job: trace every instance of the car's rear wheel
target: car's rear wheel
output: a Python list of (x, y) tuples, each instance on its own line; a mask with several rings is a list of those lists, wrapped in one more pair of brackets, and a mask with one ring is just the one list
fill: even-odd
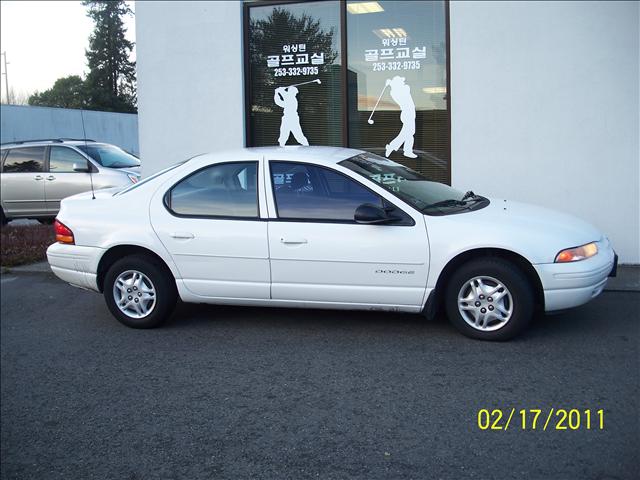
[(5, 215), (4, 211), (1, 207), (0, 210), (0, 221), (2, 226), (6, 225), (7, 224), (9, 220)]
[(459, 331), (469, 337), (485, 340), (507, 340), (514, 337), (525, 328), (533, 316), (534, 298), (530, 282), (519, 268), (510, 262), (498, 258), (474, 260), (464, 264), (452, 275), (446, 290), (446, 308), (449, 319)]
[(173, 278), (158, 261), (148, 256), (130, 255), (115, 262), (106, 273), (104, 283), (104, 294), (107, 305), (112, 314), (122, 323), (132, 328), (153, 328), (159, 326), (170, 316), (176, 304), (177, 294)]

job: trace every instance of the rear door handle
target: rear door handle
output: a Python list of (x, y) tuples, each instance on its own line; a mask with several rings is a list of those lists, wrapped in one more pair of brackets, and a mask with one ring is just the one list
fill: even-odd
[(179, 239), (193, 239), (194, 237), (193, 233), (187, 232), (173, 232), (169, 234), (172, 238)]
[(39, 175), (38, 175), (34, 177), (34, 180), (38, 181), (43, 180), (43, 176)]
[(56, 177), (52, 175), (49, 176), (45, 179), (49, 181), (55, 180)]
[(307, 239), (301, 238), (286, 238), (282, 237), (281, 239), (281, 243), (286, 244), (304, 244), (308, 243)]

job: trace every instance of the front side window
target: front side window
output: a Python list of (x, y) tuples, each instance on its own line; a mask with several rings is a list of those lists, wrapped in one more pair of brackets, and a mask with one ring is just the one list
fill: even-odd
[(27, 148), (15, 148), (10, 150), (5, 158), (3, 172), (6, 173), (36, 173), (43, 172), (44, 166), (44, 157), (45, 147), (29, 147)]
[(257, 181), (257, 162), (238, 162), (213, 165), (200, 170), (184, 179), (174, 186), (170, 191), (167, 198), (167, 205), (173, 213), (186, 216), (213, 217), (258, 218)]
[(382, 198), (345, 175), (326, 168), (303, 163), (283, 162), (270, 162), (273, 191), (279, 218), (293, 220), (318, 220), (348, 222), (353, 222), (355, 212), (358, 207), (366, 202), (383, 208)]
[(108, 168), (126, 168), (139, 167), (141, 162), (136, 157), (113, 145), (105, 144), (89, 144), (85, 145), (80, 145), (77, 147), (101, 165)]
[(87, 160), (77, 152), (67, 147), (59, 147), (55, 146), (51, 147), (49, 159), (49, 171), (52, 173), (66, 173), (73, 172), (74, 164), (77, 164), (83, 167), (87, 165)]

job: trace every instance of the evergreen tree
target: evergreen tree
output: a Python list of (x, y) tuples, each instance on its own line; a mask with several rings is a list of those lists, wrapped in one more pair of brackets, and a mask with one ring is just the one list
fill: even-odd
[(82, 4), (88, 8), (87, 15), (94, 21), (95, 25), (86, 54), (89, 70), (85, 83), (88, 108), (99, 110), (123, 112), (136, 112), (135, 62), (129, 61), (129, 55), (133, 48), (133, 43), (126, 39), (123, 17), (133, 13), (123, 0), (85, 0)]
[(85, 84), (81, 77), (72, 74), (71, 76), (60, 78), (54, 83), (53, 87), (42, 92), (36, 92), (28, 98), (28, 105), (68, 108), (87, 108), (86, 101)]

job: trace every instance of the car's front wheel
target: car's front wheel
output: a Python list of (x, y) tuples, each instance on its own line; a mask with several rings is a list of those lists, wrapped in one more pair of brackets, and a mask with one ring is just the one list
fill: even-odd
[(458, 330), (469, 337), (486, 340), (507, 340), (515, 336), (525, 328), (533, 316), (534, 298), (530, 282), (519, 268), (510, 262), (497, 258), (474, 260), (464, 264), (451, 276), (446, 292), (446, 308), (449, 319)]
[(116, 261), (107, 271), (104, 282), (104, 294), (107, 305), (112, 314), (122, 323), (132, 328), (153, 328), (162, 324), (171, 314), (175, 306), (177, 297), (176, 289), (172, 275), (168, 274), (159, 262), (151, 257), (136, 255), (131, 255)]

